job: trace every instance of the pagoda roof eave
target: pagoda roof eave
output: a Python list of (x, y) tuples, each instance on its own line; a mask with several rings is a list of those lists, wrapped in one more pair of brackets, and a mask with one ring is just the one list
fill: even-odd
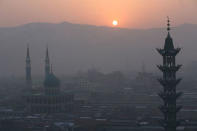
[(160, 53), (159, 54), (163, 55), (161, 56), (167, 55), (171, 56), (175, 56), (180, 52), (181, 48), (177, 48), (169, 50), (161, 49), (157, 48), (156, 50)]

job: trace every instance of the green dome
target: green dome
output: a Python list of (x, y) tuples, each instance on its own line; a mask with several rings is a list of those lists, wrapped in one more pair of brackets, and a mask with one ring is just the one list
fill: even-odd
[(60, 86), (60, 80), (52, 73), (51, 73), (48, 75), (47, 76), (44, 82), (44, 86), (49, 87), (56, 87)]

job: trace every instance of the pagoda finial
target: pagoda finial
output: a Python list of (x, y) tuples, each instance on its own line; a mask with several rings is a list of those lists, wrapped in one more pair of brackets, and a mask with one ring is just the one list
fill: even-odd
[(170, 19), (168, 15), (167, 18), (167, 31), (169, 32), (171, 30), (170, 25)]

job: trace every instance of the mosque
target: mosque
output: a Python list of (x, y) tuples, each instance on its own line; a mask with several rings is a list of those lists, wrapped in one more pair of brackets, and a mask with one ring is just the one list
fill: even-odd
[(46, 50), (45, 65), (45, 78), (43, 84), (43, 90), (38, 93), (34, 93), (32, 90), (32, 86), (31, 67), (31, 63), (30, 56), (29, 47), (27, 47), (26, 66), (26, 87), (28, 92), (26, 98), (26, 110), (28, 113), (35, 114), (43, 114), (62, 113), (72, 109), (73, 97), (73, 95), (71, 94), (66, 94), (61, 91), (61, 86), (60, 81), (55, 75), (53, 72), (52, 67), (50, 64), (49, 53), (48, 48), (48, 46)]

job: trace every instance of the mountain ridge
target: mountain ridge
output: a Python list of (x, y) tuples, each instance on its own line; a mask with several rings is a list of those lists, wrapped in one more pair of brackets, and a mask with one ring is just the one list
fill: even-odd
[[(0, 67), (0, 76), (9, 75), (25, 75), (25, 57), (27, 42), (30, 46), (30, 52), (32, 60), (32, 73), (36, 75), (44, 75), (44, 64), (45, 50), (47, 43), (49, 46), (51, 60), (54, 66), (54, 71), (58, 74), (74, 73), (80, 70), (86, 70), (93, 67), (99, 68), (101, 71), (108, 72), (116, 70), (129, 71), (140, 71), (141, 69), (142, 63), (145, 63), (149, 71), (157, 70), (156, 69), (155, 65), (161, 63), (161, 58), (154, 48), (162, 48), (164, 43), (167, 32), (165, 28), (141, 29), (134, 30), (136, 29), (119, 28), (94, 26), (66, 23), (59, 23), (61, 24), (34, 23), (26, 24), (21, 26), (5, 28), (0, 28), (0, 58), (1, 62)], [(178, 58), (178, 63), (186, 64), (196, 60), (193, 56), (197, 56), (197, 47), (195, 43), (197, 40), (197, 25), (189, 24), (184, 24), (184, 25), (173, 27), (171, 33), (176, 47), (182, 47), (183, 49)]]
[[(112, 28), (129, 30), (147, 30), (158, 29), (162, 29), (167, 27), (159, 27), (143, 28), (135, 28), (119, 27), (107, 26), (101, 25), (85, 24), (72, 23), (70, 22), (64, 21), (62, 22), (57, 23), (43, 22), (34, 22), (23, 24), (18, 25), (14, 26), (12, 26), (0, 27), (0, 29), (4, 29), (15, 28), (20, 28), (25, 26), (38, 25), (38, 24), (43, 25), (47, 24), (50, 25), (59, 25), (66, 24), (75, 25), (87, 27), (87, 26), (91, 27), (104, 28), (109, 28), (113, 29)], [(174, 28), (185, 26), (197, 26), (197, 24), (188, 23), (184, 23), (173, 27)]]

